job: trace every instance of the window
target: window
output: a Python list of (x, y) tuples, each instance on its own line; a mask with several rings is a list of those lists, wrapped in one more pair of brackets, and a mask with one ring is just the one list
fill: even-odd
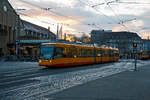
[(74, 47), (70, 48), (72, 49), (72, 54), (75, 59), (77, 56), (77, 49)]
[(26, 35), (25, 33), (26, 37), (28, 35), (28, 31), (26, 29), (25, 31)]
[(109, 50), (105, 50), (104, 52), (104, 56), (109, 56)]
[(64, 48), (60, 47), (56, 47), (54, 50), (54, 58), (57, 58), (64, 57)]
[(113, 51), (114, 55), (115, 56), (119, 56), (119, 53), (117, 51)]
[(97, 55), (95, 56), (100, 57), (102, 56), (101, 50), (97, 50), (96, 53)]
[(113, 56), (112, 50), (108, 50), (108, 56), (111, 57)]
[(82, 48), (81, 51), (81, 55), (82, 57), (86, 57), (87, 56), (87, 52), (86, 49)]
[(49, 47), (43, 46), (42, 45), (41, 50), (42, 59), (51, 59), (53, 56), (54, 47)]
[(100, 52), (101, 56), (104, 56), (104, 50), (101, 49)]
[(79, 48), (77, 48), (77, 56), (79, 57), (83, 56), (81, 54), (81, 49)]
[(28, 33), (29, 37), (30, 36), (32, 31), (29, 30)]
[(87, 55), (88, 57), (92, 57), (93, 55), (93, 50), (92, 49), (88, 49), (87, 51)]

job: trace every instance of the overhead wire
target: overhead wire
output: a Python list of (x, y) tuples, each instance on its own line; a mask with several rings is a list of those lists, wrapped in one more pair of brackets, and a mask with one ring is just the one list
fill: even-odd
[(138, 2), (123, 2), (120, 1), (116, 2), (111, 2), (114, 3), (119, 3), (132, 4), (137, 4), (144, 5), (142, 4), (146, 5), (149, 5), (150, 3), (146, 3)]
[(80, 2), (92, 8), (96, 11), (103, 14), (103, 15), (109, 19), (112, 19), (110, 20), (122, 26), (128, 31), (129, 31), (126, 26), (123, 25), (119, 23), (115, 20), (113, 19), (109, 16), (99, 10), (94, 7), (91, 6), (91, 5), (80, 0), (79, 0)]
[[(124, 21), (119, 18), (118, 14), (116, 14), (116, 13), (109, 4), (114, 3), (120, 1), (118, 0), (107, 2), (106, 1), (106, 0), (105, 1), (105, 3), (102, 3), (91, 6), (92, 8), (97, 6), (102, 5), (106, 3), (110, 8), (114, 14), (120, 22), (116, 24), (119, 24), (124, 27), (127, 31), (130, 31), (132, 29), (128, 30), (130, 29), (125, 25), (122, 23), (129, 21), (136, 20), (136, 18), (130, 20)], [(107, 15), (103, 13), (104, 16), (107, 16), (108, 19), (109, 15), (108, 17)], [(83, 2), (79, 0), (81, 2), (85, 4), (87, 4)], [(95, 10), (99, 12), (99, 10), (95, 9)], [(114, 22), (116, 21), (114, 20), (113, 20)], [(101, 13), (102, 13), (102, 12), (101, 11)], [(136, 32), (137, 32), (137, 31), (136, 30)]]
[[(51, 10), (49, 10), (53, 8), (47, 9), (43, 8), (39, 6), (28, 2), (24, 0), (20, 0), (20, 1), (30, 5), (36, 7), (40, 9), (42, 9), (46, 11), (49, 11), (54, 14), (61, 16), (66, 17), (73, 20), (75, 19), (69, 16), (66, 16), (62, 14), (55, 12)], [(104, 14), (104, 13), (97, 10), (98, 9), (92, 8), (99, 12), (103, 14), (105, 17), (110, 17)], [(94, 25), (94, 26), (98, 28), (98, 26)], [(90, 4), (89, 6), (91, 7)], [(82, 3), (84, 3), (83, 1)], [(81, 0), (79, 0), (79, 1), (80, 1)], [(77, 20), (77, 19), (76, 18), (76, 20)], [(113, 20), (113, 19), (112, 18), (112, 20)]]
[[(147, 5), (147, 4), (150, 4), (150, 3), (142, 3), (142, 2), (122, 2), (118, 0), (116, 2), (110, 2), (110, 3), (108, 3), (108, 5), (115, 14), (114, 10), (113, 10), (109, 4), (112, 4), (112, 3), (124, 3), (124, 4), (141, 4), (142, 5), (144, 4), (145, 5), (146, 4)], [(128, 21), (136, 20), (136, 18), (132, 19)], [(136, 32), (139, 33), (141, 30), (139, 31), (134, 30)], [(124, 21), (122, 21), (122, 25), (124, 23)], [(106, 0), (105, 0), (106, 1)], [(143, 30), (143, 29), (142, 29)]]
[(110, 19), (114, 22), (116, 23), (116, 21), (102, 12), (94, 7), (91, 6), (91, 5), (80, 0), (79, 0), (80, 2), (92, 8), (97, 12), (101, 13), (102, 14), (106, 17)]
[(40, 9), (43, 10), (50, 12), (56, 15), (60, 16), (74, 20), (79, 21), (79, 20), (70, 16), (67, 16), (63, 14), (56, 12), (55, 12), (50, 9), (54, 9), (52, 8), (44, 8), (40, 6), (34, 4), (26, 1), (24, 0), (18, 0), (22, 2), (30, 5)]
[[(36, 18), (34, 17), (24, 13), (18, 12), (20, 15), (25, 16), (31, 18)], [(54, 23), (50, 23), (42, 20), (38, 18), (35, 19), (41, 20), (39, 21), (46, 24), (55, 25)]]
[[(114, 10), (110, 7), (114, 13), (116, 16), (117, 17), (118, 17), (119, 21), (121, 21), (119, 24), (118, 22), (117, 22), (109, 16), (108, 16), (99, 10), (95, 8), (95, 7), (90, 5), (86, 3), (81, 1), (82, 0), (78, 0), (81, 2), (89, 6), (90, 7), (91, 7), (96, 10), (96, 11), (101, 13), (106, 17), (110, 19), (114, 22), (123, 26), (124, 28), (125, 26), (127, 30), (130, 30), (128, 29), (127, 28), (123, 23), (122, 25), (123, 20), (122, 22), (118, 16), (115, 12), (116, 11), (113, 11)], [(46, 11), (49, 11), (54, 14), (65, 17), (72, 19), (75, 19), (69, 16), (64, 15), (53, 11), (50, 9), (54, 9), (53, 8), (47, 9), (45, 9), (39, 6), (28, 2), (24, 0), (19, 0), (21, 1), (28, 4), (38, 8), (42, 9)], [(108, 5), (110, 6), (109, 3)], [(112, 3), (114, 3), (113, 1)], [(103, 2), (102, 4), (104, 4)], [(98, 6), (97, 4), (96, 6)], [(106, 1), (107, 0), (105, 0), (105, 1)]]
[[(57, 15), (65, 17), (70, 19), (80, 21), (77, 19), (73, 18), (69, 16), (68, 16), (55, 12), (49, 9), (54, 9), (52, 8), (48, 9), (50, 8), (46, 9), (48, 8), (43, 8), (39, 6), (28, 2), (24, 0), (20, 0), (20, 1), (30, 5), (36, 7), (40, 9), (42, 9), (46, 11), (48, 11)], [(90, 25), (96, 27), (98, 28), (98, 26), (94, 25)], [(66, 24), (67, 26), (71, 24)], [(89, 26), (89, 24), (84, 24), (87, 25)], [(44, 23), (45, 23), (45, 22), (44, 21)], [(64, 23), (63, 22), (63, 24), (64, 24)]]
[(130, 31), (128, 27), (127, 26), (123, 24), (123, 22), (118, 15), (109, 4), (109, 3), (106, 2), (108, 1), (104, 0), (107, 4), (108, 6), (114, 14), (116, 17), (116, 18), (121, 22), (117, 24), (121, 24), (126, 30)]

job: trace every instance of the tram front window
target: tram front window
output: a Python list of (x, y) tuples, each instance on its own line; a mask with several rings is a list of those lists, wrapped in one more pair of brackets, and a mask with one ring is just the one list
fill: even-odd
[(54, 47), (41, 47), (41, 51), (42, 59), (51, 59), (53, 55)]

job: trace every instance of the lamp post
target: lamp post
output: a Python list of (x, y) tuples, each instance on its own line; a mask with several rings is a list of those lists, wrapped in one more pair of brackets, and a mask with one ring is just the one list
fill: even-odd
[(134, 58), (135, 65), (134, 63), (134, 71), (137, 71), (137, 60), (136, 62), (137, 56), (137, 43), (133, 43), (133, 48), (135, 52), (134, 53), (135, 57)]
[(96, 63), (96, 52), (95, 43), (93, 43), (94, 51), (94, 63)]
[(18, 55), (19, 42), (19, 38), (18, 38), (20, 30), (20, 26), (19, 15), (17, 15), (16, 22), (17, 26), (16, 24), (16, 55)]

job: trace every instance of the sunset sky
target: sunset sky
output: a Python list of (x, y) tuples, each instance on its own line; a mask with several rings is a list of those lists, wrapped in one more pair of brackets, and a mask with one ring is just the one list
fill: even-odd
[(79, 36), (84, 33), (89, 34), (92, 29), (101, 29), (117, 31), (129, 31), (138, 33), (140, 36), (145, 37), (150, 36), (150, 0), (9, 0), (9, 1), (20, 16), (23, 19), (42, 26), (47, 28), (50, 26), (52, 32), (56, 33), (57, 24), (63, 25), (63, 32), (70, 34), (71, 33), (75, 34)]

